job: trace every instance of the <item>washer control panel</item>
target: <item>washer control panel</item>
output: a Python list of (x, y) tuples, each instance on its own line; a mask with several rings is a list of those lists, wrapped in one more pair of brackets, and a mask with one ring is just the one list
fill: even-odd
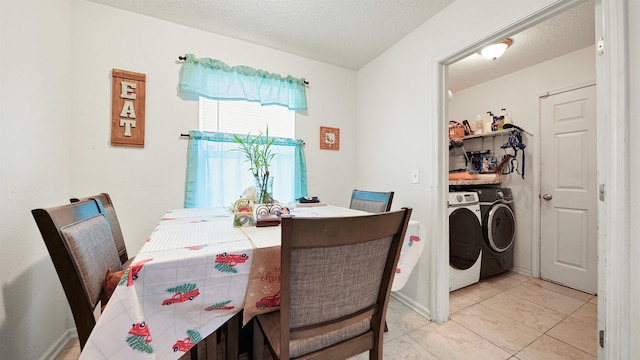
[(479, 201), (478, 194), (475, 192), (449, 192), (449, 200), (448, 202), (450, 207), (453, 206), (468, 205), (480, 202)]

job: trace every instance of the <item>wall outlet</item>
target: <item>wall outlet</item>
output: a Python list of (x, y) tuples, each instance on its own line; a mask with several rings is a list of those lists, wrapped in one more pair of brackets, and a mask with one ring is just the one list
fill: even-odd
[(412, 176), (411, 174), (412, 183), (417, 184), (419, 183), (419, 170), (417, 169), (412, 169)]

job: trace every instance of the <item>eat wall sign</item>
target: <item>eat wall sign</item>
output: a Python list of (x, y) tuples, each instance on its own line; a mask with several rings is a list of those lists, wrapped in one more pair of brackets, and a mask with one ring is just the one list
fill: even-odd
[(145, 86), (146, 78), (145, 74), (116, 69), (112, 69), (112, 103), (111, 146), (144, 147), (145, 117), (145, 95), (146, 91)]

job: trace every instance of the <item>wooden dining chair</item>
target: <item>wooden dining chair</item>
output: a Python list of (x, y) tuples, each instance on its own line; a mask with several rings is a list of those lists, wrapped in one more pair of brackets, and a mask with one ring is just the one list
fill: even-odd
[(31, 212), (39, 229), (62, 285), (72, 312), (76, 326), (81, 349), (83, 348), (96, 322), (94, 312), (99, 303), (107, 269), (114, 271), (120, 270), (121, 265), (108, 221), (105, 215), (105, 210), (100, 202), (95, 200), (87, 200), (55, 207), (35, 209)]
[[(101, 193), (96, 195), (80, 198), (71, 198), (69, 203), (74, 204), (87, 203), (87, 202), (96, 204), (96, 208), (101, 210), (101, 214), (105, 217), (108, 222), (112, 240), (118, 255), (119, 261), (125, 268), (134, 258), (129, 258), (121, 229), (112, 200), (108, 193)], [(215, 331), (194, 347), (190, 353), (185, 354), (184, 358), (198, 359), (203, 360), (216, 360), (218, 357), (218, 331)], [(222, 333), (222, 340), (226, 345), (223, 350), (227, 357), (231, 359), (237, 358), (237, 345), (232, 341), (227, 340), (234, 331), (237, 331), (235, 327), (240, 323), (239, 316), (237, 316), (221, 327)], [(80, 335), (80, 329), (76, 320), (81, 346), (82, 348), (96, 322), (86, 325), (91, 327), (85, 337)], [(84, 322), (85, 311), (80, 311), (80, 316)], [(100, 279), (100, 285), (104, 280), (105, 272), (103, 272)], [(61, 276), (61, 280), (66, 293), (66, 288)], [(70, 284), (71, 287), (79, 288), (74, 284)], [(76, 311), (72, 310), (75, 319)], [(60, 266), (67, 267), (66, 263)], [(41, 216), (46, 217), (43, 213)], [(95, 310), (95, 303), (93, 307)]]
[(384, 192), (368, 191), (353, 189), (349, 208), (374, 213), (385, 212), (390, 211), (394, 193), (393, 191), (389, 192)]
[(120, 224), (113, 203), (109, 194), (107, 193), (101, 193), (96, 195), (83, 198), (71, 198), (70, 201), (72, 203), (80, 201), (84, 201), (94, 199), (100, 200), (105, 211), (117, 249), (120, 260), (124, 265), (129, 259), (125, 243)]
[(384, 321), (389, 299), (392, 282), (404, 237), (412, 209), (403, 208), (402, 210), (354, 217), (316, 218), (283, 217), (281, 227), (281, 302), (279, 311), (256, 316), (254, 326), (254, 359), (262, 359), (263, 343), (265, 339), (274, 359), (345, 359), (369, 350), (369, 359), (382, 359)]

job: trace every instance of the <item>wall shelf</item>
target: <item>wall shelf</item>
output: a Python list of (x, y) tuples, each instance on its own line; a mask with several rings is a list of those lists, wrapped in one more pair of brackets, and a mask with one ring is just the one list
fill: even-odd
[(508, 135), (512, 129), (505, 129), (507, 130), (492, 131), (494, 132), (472, 135), (468, 135), (463, 137), (462, 139), (464, 140), (478, 138), (490, 137), (494, 137), (500, 135)]

